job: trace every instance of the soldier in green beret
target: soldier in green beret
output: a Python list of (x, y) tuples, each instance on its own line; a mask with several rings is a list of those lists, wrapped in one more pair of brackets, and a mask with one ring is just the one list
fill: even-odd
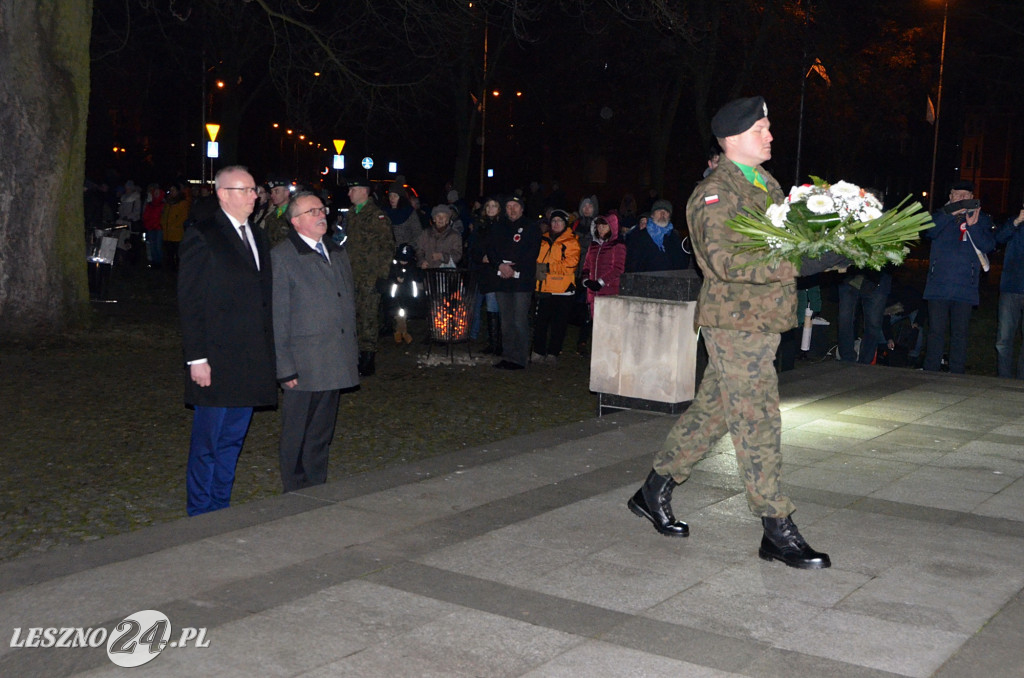
[(375, 357), (380, 325), (380, 295), (378, 281), (387, 279), (395, 248), (395, 243), (390, 220), (371, 198), (369, 181), (361, 180), (349, 181), (348, 195), (352, 204), (347, 216), (346, 245), (351, 264), (356, 296), (357, 336), (359, 348), (359, 375), (369, 376), (375, 373)]
[(275, 177), (268, 180), (266, 184), (270, 192), (269, 198), (270, 204), (261, 224), (267, 236), (271, 248), (287, 239), (289, 233), (292, 229), (285, 215), (291, 196), (291, 189), (290, 184), (285, 178)]
[(687, 204), (686, 214), (695, 256), (705, 276), (697, 304), (697, 319), (710, 359), (695, 398), (668, 435), (645, 482), (627, 504), (632, 512), (651, 521), (661, 535), (687, 537), (690, 528), (674, 517), (670, 504), (673, 487), (689, 478), (692, 468), (726, 432), (732, 437), (750, 510), (761, 519), (764, 531), (758, 556), (803, 569), (828, 568), (831, 559), (808, 545), (789, 516), (796, 508), (781, 488), (781, 426), (777, 375), (773, 364), (781, 333), (795, 326), (796, 278), (839, 265), (845, 260), (834, 254), (804, 263), (799, 269), (789, 262), (752, 265), (761, 255), (738, 251), (735, 246), (745, 238), (725, 224), (746, 207), (762, 208), (785, 199), (779, 183), (761, 165), (770, 159), (772, 136), (763, 97), (734, 100), (719, 109), (710, 124), (725, 157), (696, 187)]

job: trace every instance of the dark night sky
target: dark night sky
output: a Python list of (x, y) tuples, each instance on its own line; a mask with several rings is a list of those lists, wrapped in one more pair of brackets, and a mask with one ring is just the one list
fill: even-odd
[[(95, 0), (92, 91), (86, 174), (96, 181), (114, 173), (140, 182), (198, 176), (202, 108), (212, 119), (222, 115), (226, 97), (255, 96), (238, 129), (238, 158), (261, 178), (274, 171), (310, 179), (332, 154), (298, 147), (271, 122), (309, 133), (328, 147), (331, 137), (346, 137), (345, 159), (350, 167), (367, 153), (375, 158), (374, 178), (387, 178), (380, 168), (393, 158), (429, 202), (452, 175), (456, 140), (450, 94), (436, 81), (418, 97), (404, 97), (397, 116), (367, 120), (357, 112), (343, 116), (354, 124), (324, 124), (338, 104), (310, 104), (307, 128), (290, 117), (267, 73), (269, 52), (259, 49), (222, 92), (213, 85), (222, 74), (213, 55), (204, 62), (197, 28), (168, 16), (152, 16), (130, 0), (132, 30), (126, 32), (125, 2)], [(642, 191), (645, 186), (650, 124), (644, 108), (668, 76), (651, 57), (651, 39), (610, 22), (601, 32), (551, 8), (531, 30), (533, 41), (510, 45), (493, 75), (503, 94), (488, 108), (488, 166), (498, 167), (505, 189), (537, 179), (547, 184), (558, 179), (574, 197), (593, 190), (616, 203), (623, 190)], [(936, 2), (818, 2), (817, 24), (809, 43), (829, 69), (831, 88), (815, 77), (807, 80), (801, 173), (820, 173), (905, 192), (927, 189), (933, 128), (924, 120), (927, 95), (935, 96), (943, 7)], [(950, 177), (959, 157), (958, 139), (971, 106), (997, 104), (1014, 110), (1019, 122), (1023, 100), (1018, 76), (1024, 63), (1024, 12), (1011, 0), (951, 1), (944, 79), (940, 175)], [(799, 117), (801, 53), (788, 41), (781, 40), (755, 62), (755, 72), (739, 91), (728, 91), (730, 71), (718, 76), (708, 100), (711, 109), (732, 96), (763, 93), (769, 101), (776, 142), (771, 169), (785, 186), (794, 178)], [(694, 90), (685, 87), (669, 146), (665, 195), (682, 201), (702, 169), (704, 150), (693, 106)], [(730, 51), (724, 59), (737, 57), (751, 46), (722, 35)], [(1014, 180), (1019, 186), (1023, 153), (1017, 152)], [(470, 183), (475, 186), (480, 161), (470, 162)], [(388, 72), (400, 79), (405, 74), (399, 64)], [(512, 89), (524, 92), (520, 99), (507, 96)], [(1020, 151), (1020, 137), (1008, 140)]]

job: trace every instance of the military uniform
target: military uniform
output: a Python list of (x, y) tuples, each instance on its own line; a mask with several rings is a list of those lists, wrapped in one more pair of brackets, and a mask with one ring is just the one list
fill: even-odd
[(655, 459), (654, 470), (681, 483), (689, 476), (692, 468), (724, 433), (731, 434), (751, 510), (756, 516), (787, 517), (795, 508), (789, 498), (782, 494), (779, 485), (781, 465), (780, 439), (781, 433), (777, 375), (773, 363), (780, 333), (795, 325), (797, 268), (789, 263), (748, 265), (762, 255), (736, 251), (734, 245), (746, 239), (724, 223), (747, 207), (765, 208), (768, 203), (782, 202), (784, 195), (777, 181), (762, 169), (756, 167), (768, 191), (750, 183), (736, 164), (725, 159), (718, 168), (699, 184), (687, 203), (687, 217), (695, 256), (705, 276), (698, 300), (697, 317), (709, 355), (709, 362), (695, 399), (670, 432)]
[(287, 203), (279, 208), (273, 205), (270, 206), (262, 222), (262, 226), (272, 248), (278, 244), (286, 240), (291, 229), (290, 225), (285, 217)]
[(727, 226), (726, 222), (748, 208), (762, 209), (785, 198), (779, 183), (759, 166), (739, 165), (740, 161), (756, 163), (770, 157), (770, 134), (764, 97), (751, 97), (727, 102), (710, 121), (715, 137), (724, 141), (725, 158), (695, 189), (688, 202), (686, 211), (695, 257), (705, 276), (698, 299), (696, 323), (702, 330), (709, 360), (695, 399), (670, 431), (643, 485), (626, 504), (633, 513), (652, 522), (657, 532), (665, 536), (688, 537), (690, 526), (674, 517), (670, 504), (673, 487), (688, 478), (695, 463), (705, 456), (720, 436), (730, 433), (751, 512), (760, 517), (764, 532), (758, 552), (760, 558), (803, 569), (820, 569), (832, 566), (828, 554), (812, 550), (789, 516), (796, 508), (781, 490), (781, 424), (777, 376), (773, 364), (781, 333), (795, 325), (796, 277), (840, 265), (846, 259), (830, 252), (814, 262), (802, 262), (800, 269), (787, 261), (774, 264), (758, 262), (762, 255), (736, 248), (747, 239)]
[(369, 199), (360, 209), (353, 207), (348, 211), (346, 248), (349, 254), (355, 287), (358, 345), (361, 352), (376, 352), (380, 321), (379, 314), (380, 294), (377, 288), (377, 281), (388, 276), (395, 248), (391, 222), (381, 209)]

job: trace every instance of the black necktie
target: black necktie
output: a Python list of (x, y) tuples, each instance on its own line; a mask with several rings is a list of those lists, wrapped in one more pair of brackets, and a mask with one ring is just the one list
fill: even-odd
[(257, 268), (259, 271), (260, 265), (259, 259), (257, 251), (252, 242), (249, 238), (247, 229), (247, 225), (244, 223), (239, 226), (240, 235), (243, 241), (251, 253)]

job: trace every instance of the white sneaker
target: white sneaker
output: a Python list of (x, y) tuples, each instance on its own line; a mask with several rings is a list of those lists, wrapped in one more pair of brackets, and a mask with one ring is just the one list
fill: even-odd
[(531, 362), (539, 364), (545, 362), (546, 356), (540, 354), (536, 352), (531, 352)]

